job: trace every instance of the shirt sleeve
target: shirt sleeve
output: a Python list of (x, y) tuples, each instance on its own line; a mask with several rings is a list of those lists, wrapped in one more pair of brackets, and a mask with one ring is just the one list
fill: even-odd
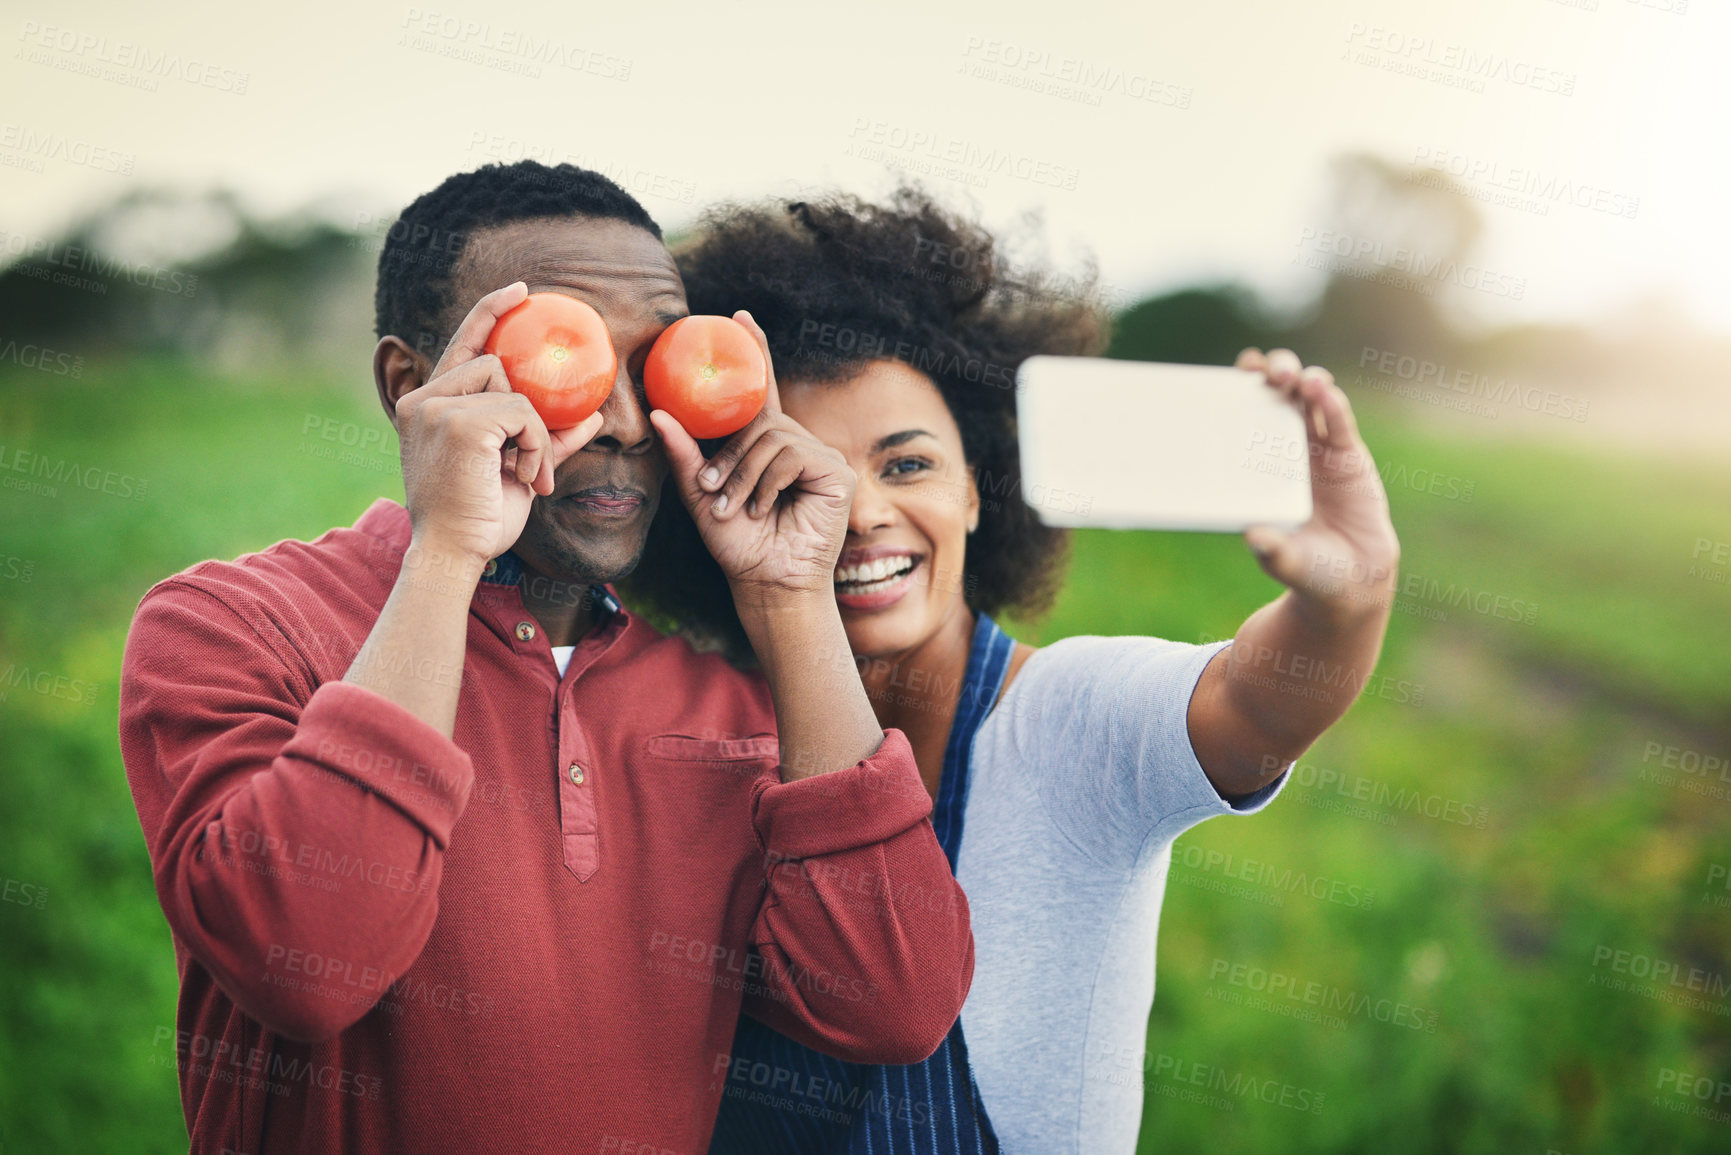
[(1231, 640), (1199, 645), (1148, 637), (1073, 637), (1054, 643), (1031, 658), (994, 712), (1005, 714), (1018, 753), (1039, 766), (1037, 788), (1054, 822), (1082, 852), (1119, 867), (1159, 848), (1202, 821), (1220, 814), (1250, 814), (1267, 805), (1284, 787), (1290, 768), (1266, 787), (1230, 803), (1219, 794), (1200, 765), (1190, 740), (1187, 718), (1190, 700), (1206, 664)]
[(754, 799), (754, 823), (765, 853), (768, 892), (752, 929), (752, 948), (763, 960), (763, 981), (746, 991), (745, 1011), (803, 1044), (853, 1062), (903, 1064), (922, 1061), (939, 1047), (959, 1015), (973, 976), (974, 950), (967, 903), (929, 822), (931, 805), (905, 735), (892, 728), (877, 752), (851, 768), (789, 782), (761, 784)]
[[(302, 1041), (327, 1040), (363, 1016), (418, 956), (435, 923), (444, 849), (474, 781), (470, 758), (437, 730), (377, 693), (339, 681), (313, 686), (306, 666), (285, 659), (285, 642), (256, 607), (237, 608), (198, 586), (173, 581), (148, 594), (133, 622), (124, 656), (120, 709), (120, 743), (167, 921), (178, 940), (246, 1013), (277, 1033)], [(308, 974), (342, 975), (342, 982), (307, 982)]]

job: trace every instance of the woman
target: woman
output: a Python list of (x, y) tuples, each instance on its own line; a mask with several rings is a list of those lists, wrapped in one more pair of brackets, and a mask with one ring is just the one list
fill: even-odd
[[(1384, 495), (1345, 398), (1324, 369), (1304, 369), (1292, 353), (1246, 351), (1238, 360), (1303, 409), (1310, 432), (1315, 517), (1290, 535), (1261, 527), (1245, 535), (1265, 571), (1292, 588), (1248, 618), (1233, 641), (1196, 646), (1151, 638), (1068, 638), (1040, 650), (1011, 640), (992, 619), (1006, 609), (1026, 617), (1050, 606), (1065, 555), (1066, 533), (1043, 525), (1019, 493), (1013, 371), (1029, 354), (1098, 352), (1104, 325), (1085, 299), (1051, 297), (999, 255), (991, 236), (908, 189), (881, 207), (850, 198), (714, 211), (680, 259), (693, 312), (749, 310), (768, 335), (785, 413), (845, 455), (859, 480), (834, 586), (851, 647), (881, 724), (907, 733), (934, 804), (933, 824), (970, 901), (978, 963), (959, 1024), (934, 1057), (910, 1067), (859, 1068), (807, 1050), (750, 1019), (741, 1019), (711, 1153), (865, 1151), (1131, 1152), (1137, 1140), (1157, 925), (1173, 839), (1209, 816), (1256, 811), (1280, 790), (1286, 768), (1348, 707), (1357, 689), (1328, 691), (1292, 670), (1372, 670), (1381, 643), (1399, 553)], [(724, 602), (687, 565), (681, 587), (637, 588), (671, 617), (725, 640), (732, 635)], [(679, 551), (682, 529), (672, 520), (656, 532), (652, 550)], [(646, 574), (678, 572), (659, 561)]]

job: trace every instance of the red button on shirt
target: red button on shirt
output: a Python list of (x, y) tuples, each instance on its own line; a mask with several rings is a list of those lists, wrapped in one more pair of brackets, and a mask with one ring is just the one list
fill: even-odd
[(147, 594), (129, 636), (122, 680), (121, 745), (182, 974), (178, 1038), (183, 1103), (194, 1151), (440, 1152), (664, 1149), (698, 1155), (706, 1148), (740, 1008), (816, 1047), (862, 1062), (913, 1062), (938, 1046), (962, 1006), (974, 964), (965, 903), (932, 832), (911, 751), (899, 731), (856, 767), (782, 784), (767, 686), (620, 611), (588, 632), (560, 678), (541, 630), (530, 630), (516, 586), (482, 584), (473, 600), (454, 742), (382, 696), (341, 681), (394, 584), (410, 527), (402, 507), (380, 501), (351, 529), (188, 570)]

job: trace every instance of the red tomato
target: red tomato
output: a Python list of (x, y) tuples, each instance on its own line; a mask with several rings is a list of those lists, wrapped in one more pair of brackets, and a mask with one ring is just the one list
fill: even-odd
[(549, 429), (565, 429), (576, 425), (600, 408), (612, 390), (617, 372), (617, 358), (604, 323), (593, 306), (562, 293), (534, 293), (497, 320), (483, 351), (499, 356), (512, 389), (526, 396)]
[(694, 438), (714, 438), (732, 434), (751, 422), (763, 408), (767, 395), (767, 364), (757, 341), (743, 326), (726, 316), (694, 315), (676, 321), (659, 336), (648, 355), (644, 369), (645, 394), (652, 407), (669, 411)]

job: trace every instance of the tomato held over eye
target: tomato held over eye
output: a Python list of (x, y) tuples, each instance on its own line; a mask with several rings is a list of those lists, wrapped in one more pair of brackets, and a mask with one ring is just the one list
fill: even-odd
[(751, 422), (762, 409), (767, 396), (767, 364), (757, 341), (741, 324), (726, 316), (693, 315), (674, 322), (659, 337), (649, 352), (644, 369), (645, 392), (651, 407), (667, 410), (696, 439), (728, 436)]
[(598, 410), (613, 389), (618, 361), (604, 322), (592, 306), (562, 293), (534, 293), (497, 320), (483, 351), (498, 356), (513, 390), (525, 395), (550, 430), (573, 427)]

